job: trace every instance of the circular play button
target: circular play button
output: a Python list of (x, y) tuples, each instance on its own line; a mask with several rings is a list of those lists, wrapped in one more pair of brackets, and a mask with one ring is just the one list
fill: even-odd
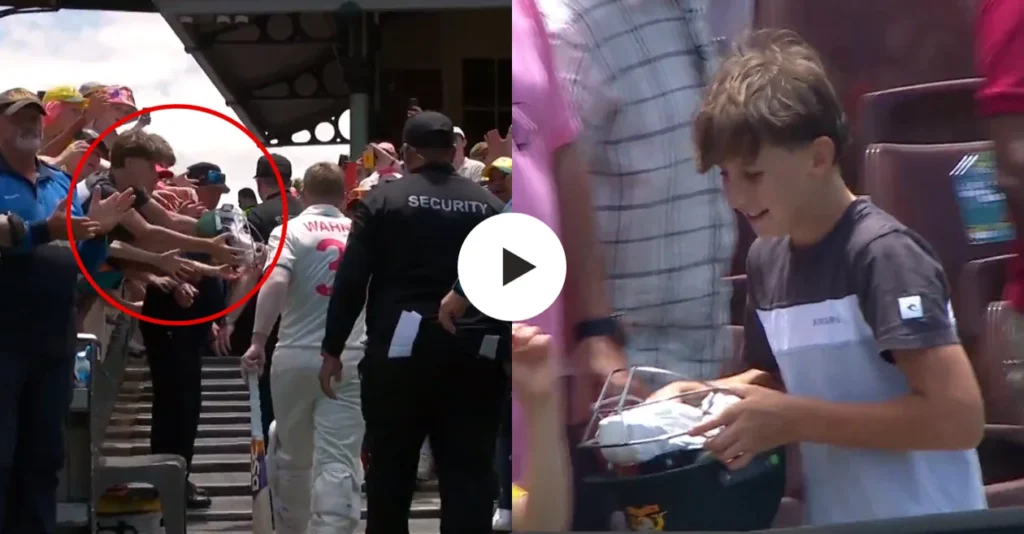
[(485, 220), (468, 235), (461, 248), (458, 260), (458, 274), (462, 288), (471, 304), (484, 314), (502, 321), (519, 322), (535, 317), (550, 307), (562, 290), (566, 274), (565, 253), (557, 236), (546, 224), (528, 214), (504, 213)]

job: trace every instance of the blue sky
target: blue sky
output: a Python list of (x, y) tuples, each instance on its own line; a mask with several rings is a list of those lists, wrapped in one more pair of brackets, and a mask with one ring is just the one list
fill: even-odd
[[(0, 90), (15, 87), (43, 90), (56, 85), (78, 85), (88, 81), (124, 85), (133, 88), (138, 105), (143, 107), (171, 103), (187, 103), (205, 106), (237, 118), (225, 104), (223, 98), (191, 57), (185, 53), (181, 43), (158, 14), (149, 14), (76, 11), (62, 11), (57, 13), (21, 14), (0, 18)], [(175, 147), (179, 164), (177, 170), (201, 160), (219, 164), (227, 175), (232, 192), (225, 201), (233, 202), (238, 189), (252, 186), (251, 178), (260, 152), (244, 133), (227, 123), (211, 116), (189, 111), (170, 110), (154, 113), (151, 130), (164, 136)], [(347, 150), (347, 146), (287, 148), (275, 150), (292, 160), (296, 175), (301, 175), (305, 168), (318, 161), (336, 161), (339, 153)]]

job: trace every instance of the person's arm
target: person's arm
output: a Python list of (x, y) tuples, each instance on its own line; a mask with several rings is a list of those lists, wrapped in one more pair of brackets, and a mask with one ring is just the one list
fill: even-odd
[(0, 248), (4, 248), (11, 247), (12, 244), (11, 239), (11, 224), (12, 224), (7, 215), (0, 215)]
[(85, 127), (86, 123), (85, 114), (77, 119), (66, 129), (52, 138), (39, 152), (42, 155), (53, 157), (58, 157), (63, 151), (67, 147), (74, 142), (75, 136)]
[[(747, 368), (737, 374), (706, 382), (681, 381), (675, 382), (661, 388), (651, 396), (650, 401), (677, 397), (683, 394), (697, 391), (707, 387), (726, 388), (750, 385), (764, 387), (780, 391), (785, 391), (778, 366), (757, 312), (752, 293), (748, 292), (744, 321), (743, 364)], [(748, 257), (748, 284), (755, 283), (756, 272), (750, 263), (757, 253), (752, 252)]]
[(130, 244), (115, 240), (109, 244), (109, 254), (111, 258), (141, 263), (160, 268), (164, 255), (141, 249)]
[[(106, 236), (101, 235), (87, 240), (79, 241), (76, 245), (83, 267), (88, 271), (94, 271), (105, 261), (108, 256), (108, 246)], [(77, 188), (72, 190), (72, 217), (84, 217), (84, 213), (78, 195)]]
[[(546, 126), (541, 134), (548, 137), (548, 145), (556, 148), (554, 170), (563, 245), (565, 249), (567, 269), (575, 275), (566, 279), (564, 291), (566, 324), (570, 329), (585, 320), (608, 318), (612, 312), (605, 282), (603, 249), (597, 238), (595, 216), (590, 193), (591, 185), (584, 161), (586, 150), (594, 142), (587, 139), (602, 137), (615, 104), (604, 86), (610, 77), (595, 58), (596, 48), (580, 16), (573, 16), (570, 23), (553, 34), (552, 58), (546, 62), (553, 83), (547, 100), (549, 107)], [(623, 353), (610, 338), (590, 338), (578, 353), (589, 356), (587, 365), (600, 378), (629, 365)], [(581, 123), (586, 125), (586, 139), (579, 139)], [(625, 379), (626, 373), (616, 373), (615, 377)], [(553, 81), (561, 78), (561, 86)]]
[(164, 227), (184, 235), (195, 236), (197, 229), (197, 220), (189, 216), (167, 210), (156, 202), (148, 202), (138, 210), (142, 216), (148, 221), (157, 226)]
[(1024, 3), (1017, 0), (990, 0), (982, 3), (976, 22), (976, 48), (978, 69), (984, 78), (983, 84), (977, 95), (978, 112), (986, 120), (989, 133), (994, 143), (998, 174), (998, 185), (1007, 197), (1009, 209), (1017, 225), (1024, 224)]
[(518, 531), (559, 531), (568, 529), (572, 513), (572, 498), (569, 449), (566, 439), (563, 398), (553, 352), (557, 350), (550, 337), (529, 326), (517, 325), (513, 327), (513, 344), (511, 382), (516, 397), (522, 404), (527, 430), (527, 455), (523, 476), (528, 494), (517, 499), (513, 496), (512, 511), (513, 530)]
[(182, 234), (171, 229), (150, 224), (137, 210), (130, 210), (120, 222), (146, 249), (161, 249), (166, 250), (177, 249), (188, 252), (208, 254), (217, 254), (220, 250), (215, 240)]
[[(352, 224), (343, 259), (336, 274), (330, 299), (327, 317), (325, 335), (322, 343), (321, 352), (325, 357), (340, 358), (353, 327), (364, 307), (366, 302), (367, 289), (373, 270), (371, 243), (373, 239), (374, 210), (381, 197), (372, 195), (357, 203), (352, 219)], [(367, 205), (367, 201), (371, 203), (372, 207)]]
[(276, 266), (261, 289), (257, 300), (251, 345), (260, 347), (264, 347), (274, 325), (284, 309), (288, 296), (288, 292), (291, 280), (291, 273), (289, 269)]
[(883, 356), (889, 356), (905, 377), (909, 390), (905, 395), (879, 402), (843, 403), (795, 398), (793, 416), (799, 423), (798, 440), (858, 448), (898, 450), (950, 450), (973, 449), (981, 441), (984, 425), (983, 401), (972, 367), (958, 339), (945, 277), (940, 263), (908, 235), (894, 232), (877, 239), (863, 250), (855, 264), (859, 299), (863, 316), (873, 332)]
[[(277, 248), (281, 242), (282, 227), (278, 226), (272, 231), (266, 247), (267, 252), (266, 263), (261, 271), (255, 271), (251, 269), (246, 269), (241, 277), (235, 281), (230, 290), (229, 302), (236, 302), (246, 295), (258, 282), (267, 269), (273, 265), (273, 261)], [(282, 251), (277, 265), (290, 272), (294, 265), (295, 255), (291, 240), (287, 240), (286, 246)], [(241, 305), (226, 316), (226, 324), (233, 326), (244, 311), (246, 307)], [(263, 291), (261, 288), (261, 296)]]

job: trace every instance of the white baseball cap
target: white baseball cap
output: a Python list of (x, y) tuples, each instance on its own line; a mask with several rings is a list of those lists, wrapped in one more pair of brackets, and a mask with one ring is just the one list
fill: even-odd
[(458, 136), (460, 136), (464, 139), (466, 139), (466, 136), (464, 132), (460, 127), (456, 126), (453, 129), (453, 133)]

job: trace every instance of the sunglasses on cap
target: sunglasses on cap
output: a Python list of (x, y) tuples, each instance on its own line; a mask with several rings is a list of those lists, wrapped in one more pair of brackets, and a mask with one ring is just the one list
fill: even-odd
[(220, 171), (211, 170), (206, 173), (205, 177), (200, 177), (201, 185), (226, 185), (226, 174)]

